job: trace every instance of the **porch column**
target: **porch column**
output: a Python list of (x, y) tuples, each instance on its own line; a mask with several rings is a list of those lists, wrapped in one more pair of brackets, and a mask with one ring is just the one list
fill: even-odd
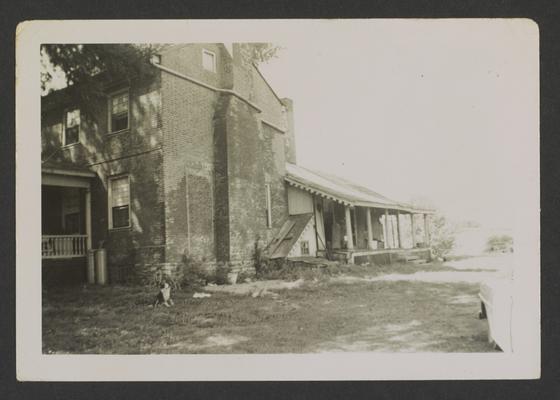
[(347, 246), (348, 250), (352, 250), (354, 247), (352, 232), (352, 228), (351, 215), (349, 206), (345, 206), (345, 216), (346, 228)]
[(385, 233), (384, 231), (385, 239), (385, 248), (389, 248), (391, 247), (389, 243), (389, 218), (388, 209), (385, 209)]
[(397, 222), (396, 224), (398, 239), (398, 247), (402, 249), (403, 247), (402, 243), (401, 226), (400, 222), (401, 220), (401, 216), (400, 212), (397, 212), (396, 221)]
[(91, 192), (88, 187), (85, 191), (85, 224), (87, 239), (86, 237), (87, 243), (87, 250), (92, 249), (92, 234), (91, 211)]
[(426, 245), (430, 246), (430, 240), (431, 242), (430, 233), (429, 222), (427, 214), (423, 214), (424, 222), (424, 231), (425, 241)]
[(374, 247), (372, 245), (373, 241), (373, 236), (371, 218), (371, 213), (370, 208), (366, 208), (367, 231), (368, 245), (367, 247), (370, 249)]
[(394, 215), (390, 215), (391, 225), (392, 246), (392, 248), (397, 248), (395, 231), (395, 227), (394, 220), (392, 217)]
[(411, 227), (412, 233), (411, 238), (412, 236), (412, 248), (416, 248), (416, 243), (415, 230), (416, 232), (415, 225), (415, 221), (414, 214), (412, 213), (410, 214), (411, 222)]

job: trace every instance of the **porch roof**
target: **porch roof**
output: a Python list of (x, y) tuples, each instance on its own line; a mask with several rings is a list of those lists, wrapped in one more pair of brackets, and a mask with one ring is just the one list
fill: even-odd
[(358, 206), (387, 209), (396, 210), (413, 213), (421, 213), (432, 214), (434, 210), (418, 208), (406, 203), (396, 201), (389, 198), (370, 189), (336, 176), (317, 171), (312, 170), (290, 163), (286, 163), (286, 181), (290, 184), (301, 189), (326, 197), (350, 206)]
[(74, 166), (69, 167), (61, 165), (55, 165), (44, 163), (41, 169), (41, 179), (42, 185), (82, 188), (89, 189), (91, 184), (91, 178), (96, 177), (96, 174), (91, 170)]
[(80, 166), (75, 164), (68, 161), (55, 160), (51, 160), (47, 159), (42, 161), (41, 169), (43, 173), (72, 176), (78, 176), (91, 178), (96, 176), (95, 172), (88, 168), (84, 166)]

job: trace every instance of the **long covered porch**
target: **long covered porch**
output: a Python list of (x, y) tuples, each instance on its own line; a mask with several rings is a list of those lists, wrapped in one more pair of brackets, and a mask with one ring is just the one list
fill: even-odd
[(362, 260), (374, 255), (376, 259), (388, 259), (388, 260), (413, 258), (418, 255), (429, 256), (430, 241), (429, 214), (407, 210), (351, 205), (313, 194), (313, 201), (316, 206), (318, 221), (317, 225), (318, 249), (317, 255), (353, 263), (358, 259)]
[(430, 216), (433, 210), (415, 208), (409, 205), (397, 202), (370, 190), (339, 178), (315, 172), (290, 164), (286, 180), (289, 185), (288, 189), (289, 211), (291, 215), (312, 212), (314, 216), (313, 221), (316, 242), (312, 247), (316, 248), (316, 256), (340, 260), (351, 263), (368, 259), (387, 259), (390, 263), (393, 259), (426, 258), (430, 258)]

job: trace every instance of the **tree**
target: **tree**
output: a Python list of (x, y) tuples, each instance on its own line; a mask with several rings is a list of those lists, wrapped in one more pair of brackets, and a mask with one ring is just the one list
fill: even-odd
[(277, 57), (278, 52), (281, 48), (281, 47), (272, 43), (242, 43), (241, 47), (250, 61), (257, 65), (268, 61), (273, 58)]
[(41, 73), (41, 86), (44, 93), (49, 93), (52, 89), (53, 71), (61, 71), (66, 85), (80, 86), (79, 95), (86, 103), (93, 97), (103, 94), (102, 80), (98, 78), (103, 74), (113, 77), (129, 78), (141, 76), (152, 72), (149, 63), (150, 58), (161, 49), (162, 45), (112, 44), (42, 44), (41, 53), (43, 67)]
[[(137, 77), (154, 72), (149, 66), (150, 58), (163, 49), (167, 45), (153, 44), (42, 44), (41, 49), (41, 59), (42, 63), (41, 78), (41, 88), (46, 95), (53, 90), (52, 83), (55, 72), (59, 72), (59, 79), (65, 79), (64, 86), (80, 86), (79, 95), (86, 102), (99, 95), (103, 95), (102, 83), (98, 76), (103, 73), (111, 77), (121, 77), (126, 78)], [(251, 62), (258, 64), (265, 62), (276, 56), (281, 47), (270, 43), (242, 43), (241, 48), (245, 57)]]
[(436, 214), (431, 217), (431, 245), (433, 253), (437, 257), (445, 258), (453, 248), (455, 243), (455, 238), (452, 229), (444, 215)]

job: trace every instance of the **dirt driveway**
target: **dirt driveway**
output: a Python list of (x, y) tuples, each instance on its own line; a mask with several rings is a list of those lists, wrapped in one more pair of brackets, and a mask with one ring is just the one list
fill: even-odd
[[(442, 351), (470, 351), (472, 345), (472, 351), (491, 351), (491, 347), (482, 341), (480, 336), (467, 334), (486, 330), (485, 321), (474, 320), (472, 312), (478, 310), (480, 302), (478, 295), (478, 285), (485, 280), (510, 275), (513, 260), (511, 255), (473, 257), (444, 263), (440, 271), (424, 271), (425, 266), (419, 266), (418, 271), (413, 273), (393, 273), (366, 277), (346, 276), (337, 277), (332, 280), (349, 284), (370, 283), (373, 290), (381, 283), (408, 283), (402, 294), (400, 302), (414, 307), (420, 303), (424, 309), (417, 310), (417, 319), (412, 316), (403, 321), (389, 321), (382, 323), (378, 320), (375, 324), (350, 334), (338, 336), (334, 339), (320, 344), (316, 349), (321, 352), (344, 351), (411, 352)], [(443, 315), (449, 316), (447, 320), (442, 319)], [(454, 315), (448, 315), (451, 309)], [(425, 283), (420, 288), (418, 283)]]
[(326, 279), (287, 282), (271, 281), (203, 289), (211, 297), (197, 298), (194, 291), (184, 290), (174, 292), (175, 307), (153, 309), (148, 306), (152, 297), (151, 289), (139, 287), (91, 286), (47, 291), (43, 297), (43, 352), (48, 353), (143, 354), (164, 353), (188, 354), (197, 353), (297, 353), (355, 351), (398, 352), (488, 352), (494, 349), (487, 343), (486, 322), (477, 318), (479, 303), (477, 296), (479, 281), (497, 273), (490, 260), (468, 259), (457, 264), (434, 264), (422, 266), (398, 265), (362, 268), (360, 273), (349, 272)]

